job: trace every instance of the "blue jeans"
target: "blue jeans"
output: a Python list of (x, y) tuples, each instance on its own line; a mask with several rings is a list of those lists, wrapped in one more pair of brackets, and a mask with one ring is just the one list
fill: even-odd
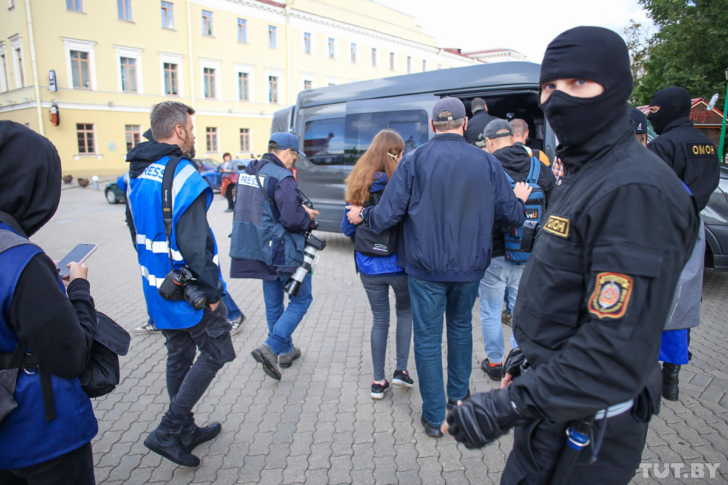
[[(491, 263), (480, 283), (480, 300), (481, 328), (485, 351), (490, 362), (494, 364), (502, 363), (505, 351), (501, 318), (505, 293), (507, 292), (510, 308), (514, 308), (522, 275), (525, 265), (516, 265), (508, 261), (503, 256), (492, 258)], [(511, 347), (517, 347), (515, 340), (511, 334)]]
[(479, 282), (457, 283), (429, 282), (409, 276), (408, 281), (412, 307), (414, 342), (414, 351), (420, 391), (423, 401), (422, 409), (424, 418), (430, 425), (437, 426), (444, 422), (446, 415), (446, 399), (444, 389), (442, 362), (443, 313), (446, 315), (448, 372), (447, 395), (451, 400), (459, 400), (467, 395), (472, 367), (472, 309), (477, 295)]
[(222, 295), (222, 299), (227, 309), (227, 318), (229, 322), (233, 322), (239, 319), (242, 315), (241, 311), (234, 301), (230, 295), (227, 292)]
[(395, 297), (397, 321), (396, 334), (396, 370), (407, 370), (412, 332), (412, 316), (407, 276), (404, 272), (392, 275), (371, 276), (360, 273), (361, 280), (368, 297), (373, 316), (373, 324), (371, 334), (371, 347), (375, 382), (385, 379), (385, 359), (390, 320), (389, 288), (392, 287)]
[(281, 273), (276, 280), (272, 281), (263, 280), (263, 290), (266, 309), (266, 315), (269, 331), (268, 337), (264, 343), (277, 355), (284, 355), (293, 351), (294, 347), (291, 336), (301, 321), (313, 301), (312, 292), (311, 274), (307, 275), (301, 285), (299, 294), (295, 297), (289, 296), (289, 302), (287, 307), (283, 306), (285, 294), (282, 288), (291, 276), (286, 273)]

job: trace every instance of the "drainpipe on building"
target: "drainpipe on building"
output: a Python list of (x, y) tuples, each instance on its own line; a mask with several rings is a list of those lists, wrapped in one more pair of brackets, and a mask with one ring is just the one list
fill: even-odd
[(289, 20), (290, 12), (290, 6), (287, 5), (285, 8), (286, 16), (286, 88), (286, 106), (291, 105), (291, 85), (290, 78), (291, 80), (290, 67), (290, 18)]
[[(192, 26), (190, 0), (187, 0), (186, 4), (187, 6), (187, 21), (188, 43), (189, 64), (190, 78), (190, 96), (191, 106), (193, 110), (196, 110), (195, 101), (195, 86), (194, 79), (195, 75), (194, 71), (193, 48)], [(196, 115), (192, 115), (192, 121), (194, 126), (194, 130), (197, 131)]]
[(42, 115), (39, 80), (37, 65), (34, 37), (33, 25), (30, 7), (30, 0), (25, 0), (25, 4), (28, 27), (31, 56), (32, 69), (34, 81), (34, 89), (36, 101), (36, 108), (38, 119), (40, 134), (44, 137), (44, 125)]

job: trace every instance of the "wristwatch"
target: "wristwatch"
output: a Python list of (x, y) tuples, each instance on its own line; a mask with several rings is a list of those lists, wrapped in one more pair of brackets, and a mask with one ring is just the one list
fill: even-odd
[(364, 220), (364, 212), (365, 208), (362, 208), (359, 213), (359, 218), (362, 220)]

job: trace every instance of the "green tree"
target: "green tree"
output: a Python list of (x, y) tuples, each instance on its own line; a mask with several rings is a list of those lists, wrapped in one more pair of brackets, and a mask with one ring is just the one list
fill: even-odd
[(631, 51), (635, 81), (633, 100), (636, 104), (647, 104), (658, 90), (671, 86), (681, 86), (688, 90), (692, 97), (710, 98), (716, 92), (724, 96), (726, 84), (725, 71), (728, 66), (728, 2), (724, 0), (639, 0), (658, 30), (653, 36), (645, 35), (641, 25), (634, 23), (624, 32)]

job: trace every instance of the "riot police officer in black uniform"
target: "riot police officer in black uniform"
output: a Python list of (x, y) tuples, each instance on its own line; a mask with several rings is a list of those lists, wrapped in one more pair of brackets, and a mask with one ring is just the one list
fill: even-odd
[(659, 410), (661, 379), (658, 361), (660, 337), (679, 276), (695, 242), (699, 216), (688, 192), (667, 166), (636, 141), (626, 105), (633, 86), (627, 47), (618, 34), (600, 27), (579, 27), (562, 33), (549, 44), (541, 68), (541, 106), (560, 143), (557, 149), (566, 171), (554, 190), (543, 226), (523, 275), (514, 314), (513, 331), (529, 367), (518, 376), (511, 364), (502, 389), (476, 395), (453, 410), (443, 428), (468, 447), (482, 447), (515, 427), (514, 447), (504, 471), (501, 484), (541, 484), (550, 482), (566, 443), (565, 432), (571, 421), (592, 417), (591, 441), (579, 455), (569, 483), (628, 484), (640, 461), (651, 415)]

